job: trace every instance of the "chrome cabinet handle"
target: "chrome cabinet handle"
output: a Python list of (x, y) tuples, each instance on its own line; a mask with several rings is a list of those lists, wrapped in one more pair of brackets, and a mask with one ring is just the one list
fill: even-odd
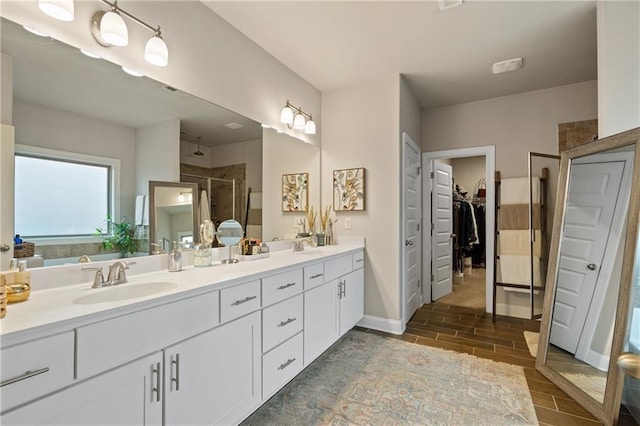
[[(156, 396), (155, 400), (159, 403), (161, 396), (160, 391), (161, 393), (161, 377), (160, 370), (161, 366), (159, 362), (152, 366), (152, 381), (151, 379), (152, 385), (152, 400), (153, 398), (153, 394), (157, 395)], [(153, 377), (155, 374), (155, 386), (153, 386)]]
[(37, 375), (45, 373), (49, 371), (49, 367), (45, 367), (45, 368), (38, 369), (33, 371), (28, 370), (23, 374), (19, 376), (9, 379), (6, 380), (0, 383), (0, 387), (2, 387), (33, 377)]
[(278, 290), (282, 290), (296, 285), (296, 283), (295, 282), (291, 282), (284, 285), (280, 286), (276, 289)]
[(282, 370), (284, 369), (294, 362), (295, 362), (296, 358), (291, 358), (293, 359), (288, 359), (285, 363), (281, 364), (278, 368), (278, 370)]
[(285, 321), (280, 322), (277, 327), (283, 327), (295, 321), (296, 321), (297, 318), (293, 317), (295, 318), (289, 318)]
[(346, 297), (346, 280), (344, 281), (342, 281), (342, 285), (343, 293), (342, 292), (343, 297)]
[(587, 265), (587, 267), (588, 269), (594, 271), (592, 270), (596, 270), (596, 265), (593, 263), (591, 263)]
[(321, 273), (313, 275), (309, 278), (312, 279), (318, 278), (323, 276), (323, 273)]
[(174, 378), (172, 373), (171, 383), (175, 383), (175, 390), (179, 392), (180, 370), (180, 355), (176, 354), (174, 360), (172, 357), (172, 369), (173, 371), (173, 366), (175, 366), (175, 376)]
[(249, 296), (244, 299), (235, 301), (230, 305), (234, 306), (240, 305), (242, 304), (250, 301), (257, 298), (257, 296)]

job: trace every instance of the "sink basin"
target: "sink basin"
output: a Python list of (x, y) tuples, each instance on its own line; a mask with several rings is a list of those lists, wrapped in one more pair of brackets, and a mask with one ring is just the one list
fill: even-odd
[(89, 289), (88, 293), (73, 300), (73, 304), (91, 304), (113, 302), (122, 301), (130, 299), (148, 296), (165, 291), (177, 288), (178, 284), (171, 282), (147, 282), (143, 283), (127, 283), (100, 289)]

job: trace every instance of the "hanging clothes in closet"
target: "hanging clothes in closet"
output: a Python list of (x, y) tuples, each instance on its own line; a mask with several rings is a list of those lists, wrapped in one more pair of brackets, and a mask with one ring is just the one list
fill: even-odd
[(458, 272), (462, 272), (464, 268), (464, 258), (471, 256), (474, 245), (479, 244), (477, 223), (472, 205), (466, 198), (466, 193), (461, 191), (457, 184), (453, 194), (453, 231), (455, 238), (453, 247), (454, 271)]

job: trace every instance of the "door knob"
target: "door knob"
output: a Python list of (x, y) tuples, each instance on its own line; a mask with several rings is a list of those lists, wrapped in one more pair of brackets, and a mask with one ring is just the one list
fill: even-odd
[(10, 246), (6, 244), (2, 244), (1, 246), (0, 244), (0, 251), (2, 252), (6, 252), (10, 250)]
[(406, 240), (405, 243), (406, 246), (411, 246), (413, 245), (413, 241)]
[(588, 264), (587, 267), (588, 269), (594, 271), (592, 270), (596, 270), (596, 265), (592, 263)]
[(623, 372), (628, 375), (636, 378), (640, 378), (640, 355), (632, 353), (623, 353), (618, 357), (617, 362), (618, 365)]
[(450, 238), (456, 238), (456, 234), (452, 233), (451, 235), (450, 233)]

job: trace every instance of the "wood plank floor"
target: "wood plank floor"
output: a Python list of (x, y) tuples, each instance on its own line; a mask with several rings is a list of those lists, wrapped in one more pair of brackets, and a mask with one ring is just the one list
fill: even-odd
[[(467, 353), (480, 357), (522, 366), (525, 373), (538, 419), (541, 425), (565, 426), (580, 425), (587, 426), (601, 424), (577, 403), (534, 369), (535, 358), (530, 355), (522, 331), (539, 331), (540, 322), (503, 316), (499, 316), (494, 324), (491, 315), (484, 312), (484, 309), (475, 309), (436, 303), (426, 305), (419, 309), (409, 322), (404, 335), (395, 335), (368, 329), (358, 328), (361, 330), (403, 340), (414, 343)], [(624, 408), (621, 412), (619, 425), (638, 425)]]

